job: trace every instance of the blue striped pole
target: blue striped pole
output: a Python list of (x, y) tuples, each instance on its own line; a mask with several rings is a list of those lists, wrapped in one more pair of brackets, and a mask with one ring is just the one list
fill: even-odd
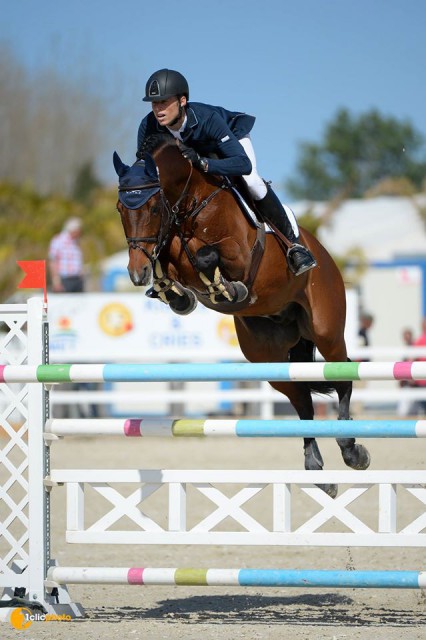
[(421, 362), (348, 362), (344, 363), (330, 362), (300, 363), (220, 363), (138, 364), (134, 363), (122, 364), (62, 364), (31, 366), (27, 365), (0, 365), (0, 382), (36, 382), (53, 383), (74, 382), (177, 381), (220, 381), (243, 380), (278, 381), (324, 381), (389, 380), (426, 380), (426, 361)]
[(250, 438), (257, 437), (318, 437), (395, 438), (415, 438), (426, 437), (426, 420), (385, 420), (381, 421), (359, 420), (290, 420), (228, 419), (201, 419), (140, 417), (136, 418), (75, 419), (51, 419), (46, 422), (45, 433), (60, 436), (118, 435), (129, 437), (209, 437), (220, 436)]
[(62, 567), (58, 566), (48, 569), (48, 585), (61, 584), (100, 584), (165, 585), (194, 586), (294, 587), (329, 588), (381, 588), (426, 589), (426, 572), (418, 571), (406, 571), (316, 570), (246, 569), (166, 568), (151, 568), (135, 567), (125, 568), (103, 567)]

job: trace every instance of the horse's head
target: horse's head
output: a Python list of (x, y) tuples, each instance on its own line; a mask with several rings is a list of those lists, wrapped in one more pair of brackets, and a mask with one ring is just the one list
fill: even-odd
[(145, 160), (139, 160), (131, 167), (123, 163), (117, 153), (114, 151), (113, 161), (116, 172), (119, 177), (119, 191), (117, 208), (119, 212), (129, 248), (129, 258), (128, 269), (130, 277), (134, 285), (139, 286), (147, 285), (150, 281), (152, 273), (152, 265), (161, 244), (162, 224), (162, 213), (164, 209), (164, 203), (156, 166), (151, 155), (145, 153)]

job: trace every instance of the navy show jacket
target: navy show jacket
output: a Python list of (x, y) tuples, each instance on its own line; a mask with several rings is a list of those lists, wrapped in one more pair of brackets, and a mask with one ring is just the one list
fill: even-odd
[[(220, 107), (194, 102), (189, 102), (186, 107), (187, 120), (185, 128), (181, 135), (184, 144), (196, 150), (201, 156), (208, 157), (208, 173), (226, 176), (237, 176), (250, 174), (252, 167), (251, 162), (239, 141), (252, 130), (256, 117), (240, 112), (232, 112)], [(150, 135), (161, 132), (172, 135), (167, 128), (159, 124), (152, 111), (142, 121), (139, 126), (137, 144), (140, 151), (145, 139)], [(212, 153), (216, 154), (218, 158), (209, 158)]]

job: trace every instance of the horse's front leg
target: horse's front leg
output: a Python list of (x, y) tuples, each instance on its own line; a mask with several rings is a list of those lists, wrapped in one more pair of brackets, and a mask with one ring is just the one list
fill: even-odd
[(201, 280), (206, 287), (210, 301), (214, 304), (226, 303), (238, 303), (244, 301), (248, 295), (248, 289), (241, 281), (229, 281), (225, 279), (220, 270), (220, 255), (217, 248), (207, 245), (197, 251), (195, 256), (196, 266)]
[(155, 261), (153, 273), (153, 286), (145, 294), (151, 298), (157, 298), (164, 303), (169, 305), (172, 311), (179, 315), (187, 315), (193, 311), (197, 305), (197, 298), (193, 292), (167, 276), (163, 270), (159, 260)]

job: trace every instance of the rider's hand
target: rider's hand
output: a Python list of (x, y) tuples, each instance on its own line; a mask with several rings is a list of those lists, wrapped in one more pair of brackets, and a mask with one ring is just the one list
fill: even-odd
[(206, 159), (201, 157), (194, 149), (183, 144), (182, 142), (178, 141), (178, 147), (184, 158), (192, 163), (193, 166), (205, 172), (206, 172), (208, 168), (208, 164)]

